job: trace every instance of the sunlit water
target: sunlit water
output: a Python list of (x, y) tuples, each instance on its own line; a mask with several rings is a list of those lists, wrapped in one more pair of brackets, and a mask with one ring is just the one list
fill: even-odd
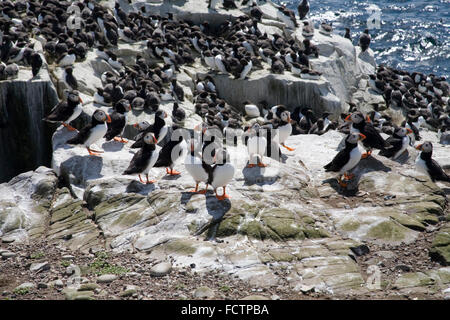
[[(368, 26), (367, 21), (369, 17), (377, 17), (376, 11), (368, 10), (376, 5), (380, 10), (381, 23), (380, 28), (376, 28), (376, 20), (372, 20), (369, 26), (372, 38), (371, 48), (375, 51), (375, 56), (377, 63), (384, 63), (393, 67), (409, 71), (419, 71), (427, 74), (432, 73), (450, 78), (450, 0), (430, 0), (426, 1), (400, 0), (359, 1), (321, 0), (310, 0), (310, 14), (317, 27), (321, 21), (332, 22), (335, 33), (344, 35), (346, 26), (350, 28), (354, 44), (358, 43), (360, 33)], [(297, 14), (297, 7), (300, 0), (282, 1)]]

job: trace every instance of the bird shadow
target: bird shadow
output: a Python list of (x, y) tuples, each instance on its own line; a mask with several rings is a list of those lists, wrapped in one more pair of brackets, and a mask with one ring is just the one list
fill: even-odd
[(206, 206), (208, 214), (212, 216), (211, 220), (200, 227), (195, 233), (195, 235), (199, 235), (206, 232), (204, 241), (214, 241), (220, 243), (224, 241), (216, 238), (217, 232), (220, 225), (225, 215), (231, 208), (231, 201), (228, 199), (218, 200), (215, 195), (213, 191), (209, 191), (205, 194), (206, 198)]
[(103, 149), (108, 152), (116, 152), (121, 151), (124, 147), (124, 143), (118, 142), (113, 140), (102, 143), (102, 147)]
[(71, 174), (76, 177), (85, 177), (90, 180), (93, 179), (97, 179), (102, 177), (101, 172), (103, 165), (103, 158), (99, 156), (89, 155), (84, 156), (76, 155), (62, 162), (60, 166), (62, 172), (66, 172)]
[(181, 178), (181, 175), (170, 175), (169, 174), (165, 175), (162, 179), (163, 180), (173, 181), (177, 180)]
[(147, 195), (156, 189), (155, 184), (145, 184), (137, 180), (132, 180), (127, 186), (125, 192), (128, 193), (134, 193), (138, 194)]
[(355, 176), (352, 180), (346, 181), (347, 185), (346, 188), (340, 185), (337, 178), (333, 178), (327, 179), (322, 181), (322, 184), (329, 184), (339, 195), (346, 196), (355, 196), (359, 190), (358, 186), (361, 178), (365, 173), (376, 171), (389, 172), (393, 170), (386, 166), (379, 160), (371, 156), (361, 160), (356, 168), (353, 169), (352, 172)]
[(264, 173), (267, 169), (263, 167), (256, 166), (252, 168), (245, 166), (242, 171), (242, 173), (244, 177), (244, 185), (247, 186), (257, 185), (261, 186), (266, 185), (270, 185), (274, 183), (278, 180), (278, 177), (268, 177), (264, 176)]

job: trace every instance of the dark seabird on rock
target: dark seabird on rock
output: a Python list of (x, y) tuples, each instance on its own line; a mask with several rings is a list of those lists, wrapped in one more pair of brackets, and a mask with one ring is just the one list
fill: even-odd
[(303, 0), (298, 6), (297, 8), (300, 20), (302, 20), (306, 17), (309, 12), (310, 8), (309, 1), (307, 0)]
[(407, 135), (414, 132), (408, 128), (399, 127), (395, 129), (393, 135), (386, 140), (386, 142), (393, 146), (392, 148), (380, 151), (379, 155), (384, 156), (388, 158), (396, 159), (403, 154), (409, 144), (410, 140)]
[(371, 37), (369, 33), (369, 29), (365, 29), (363, 33), (362, 33), (360, 37), (359, 44), (361, 48), (362, 52), (364, 52), (369, 48), (371, 40)]
[(181, 122), (186, 118), (186, 114), (184, 110), (179, 106), (177, 102), (176, 101), (173, 105), (172, 115), (173, 119), (177, 122)]
[(81, 114), (82, 110), (82, 101), (79, 95), (78, 91), (69, 91), (67, 97), (67, 101), (62, 101), (55, 106), (51, 111), (49, 115), (42, 120), (52, 122), (62, 122), (62, 125), (66, 127), (70, 131), (75, 131), (76, 129), (71, 126), (70, 122), (74, 120)]
[(78, 88), (78, 82), (76, 78), (74, 77), (73, 72), (73, 68), (71, 67), (66, 67), (63, 73), (63, 80), (66, 85), (73, 90), (77, 90)]
[(38, 74), (43, 64), (43, 61), (39, 53), (37, 52), (33, 52), (30, 57), (30, 65), (31, 63), (33, 77), (36, 77)]
[(344, 38), (346, 38), (350, 40), (351, 41), (352, 41), (350, 33), (350, 29), (349, 28), (345, 28), (345, 33)]
[(127, 100), (123, 99), (114, 105), (114, 113), (110, 114), (111, 122), (107, 125), (108, 129), (104, 137), (106, 141), (111, 141), (109, 140), (113, 139), (118, 142), (125, 143), (129, 142), (123, 138), (123, 132), (127, 123), (127, 113), (132, 109), (130, 104)]

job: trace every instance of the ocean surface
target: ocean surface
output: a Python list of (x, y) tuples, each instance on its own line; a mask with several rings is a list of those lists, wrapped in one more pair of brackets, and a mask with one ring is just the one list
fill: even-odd
[[(354, 45), (358, 43), (360, 33), (369, 27), (372, 39), (371, 49), (375, 51), (375, 57), (378, 64), (383, 63), (393, 67), (411, 72), (418, 71), (428, 74), (432, 73), (437, 75), (444, 76), (449, 80), (450, 74), (450, 0), (379, 0), (375, 1), (321, 0), (310, 0), (310, 15), (317, 28), (322, 21), (331, 22), (335, 33), (344, 35), (346, 26), (350, 28)], [(297, 7), (301, 0), (292, 1), (274, 1), (280, 3), (284, 3), (297, 14)]]

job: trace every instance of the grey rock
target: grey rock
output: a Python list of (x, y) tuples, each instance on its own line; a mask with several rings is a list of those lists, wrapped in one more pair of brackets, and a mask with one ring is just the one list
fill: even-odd
[(171, 263), (167, 262), (162, 262), (157, 264), (150, 269), (150, 274), (153, 276), (159, 277), (164, 276), (170, 273), (172, 269), (172, 267)]
[(50, 269), (50, 264), (47, 262), (44, 262), (40, 263), (32, 263), (30, 267), (30, 271), (34, 272), (38, 272), (45, 271)]
[(101, 287), (98, 284), (94, 283), (84, 283), (86, 284), (82, 284), (78, 290), (79, 291), (94, 291)]
[(370, 251), (368, 247), (369, 246), (363, 245), (359, 245), (361, 246), (351, 247), (350, 246), (351, 251), (357, 255), (357, 256), (361, 256), (369, 253)]
[(248, 296), (247, 296), (239, 300), (271, 300), (268, 297), (260, 295), (250, 295)]
[(97, 282), (100, 283), (110, 283), (114, 281), (118, 278), (117, 275), (111, 274), (104, 274), (106, 275), (102, 275), (97, 278)]
[(4, 252), (1, 255), (3, 259), (6, 259), (14, 257), (17, 255), (16, 253), (8, 251)]
[(40, 289), (44, 289), (48, 288), (48, 284), (43, 282), (39, 282), (41, 283), (38, 283), (37, 288)]
[(215, 297), (215, 294), (213, 290), (208, 287), (204, 286), (203, 286), (196, 289), (193, 294), (194, 298), (199, 299), (211, 299)]
[(28, 289), (32, 289), (36, 287), (37, 286), (33, 283), (29, 282), (25, 282), (18, 286), (13, 290), (17, 291), (15, 290)]

